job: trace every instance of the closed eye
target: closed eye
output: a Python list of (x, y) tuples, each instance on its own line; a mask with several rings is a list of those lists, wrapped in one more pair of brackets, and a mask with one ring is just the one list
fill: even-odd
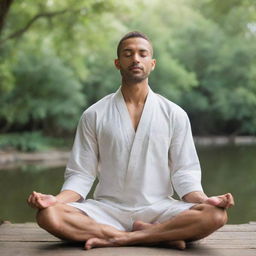
[(150, 53), (146, 50), (140, 50), (140, 56), (143, 57), (147, 57), (149, 54)]

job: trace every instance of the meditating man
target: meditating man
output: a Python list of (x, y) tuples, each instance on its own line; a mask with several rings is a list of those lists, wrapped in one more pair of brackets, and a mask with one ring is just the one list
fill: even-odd
[[(201, 171), (191, 132), (190, 123), (185, 111), (177, 105), (152, 91), (148, 83), (148, 77), (155, 67), (156, 61), (153, 57), (153, 49), (152, 44), (145, 34), (137, 32), (130, 32), (121, 39), (117, 48), (117, 58), (114, 65), (120, 72), (122, 79), (120, 88), (115, 92), (105, 97), (87, 109), (83, 114), (79, 122), (72, 152), (66, 168), (64, 184), (60, 193), (56, 196), (33, 192), (28, 199), (29, 205), (38, 209), (37, 218), (38, 225), (62, 240), (85, 241), (85, 248), (112, 246), (122, 246), (140, 244), (155, 244), (175, 247), (183, 250), (186, 246), (186, 242), (200, 239), (207, 236), (225, 224), (227, 220), (227, 214), (226, 209), (234, 205), (233, 196), (229, 193), (220, 196), (208, 197), (203, 191), (201, 184)], [(94, 194), (94, 199), (85, 199), (96, 177), (99, 181)], [(172, 199), (174, 189), (177, 193), (181, 200)]]

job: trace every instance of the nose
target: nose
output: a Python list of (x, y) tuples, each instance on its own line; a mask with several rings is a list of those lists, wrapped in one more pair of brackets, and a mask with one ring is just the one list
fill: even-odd
[(133, 63), (139, 63), (140, 62), (139, 59), (139, 55), (137, 54), (133, 54), (133, 59), (132, 57)]

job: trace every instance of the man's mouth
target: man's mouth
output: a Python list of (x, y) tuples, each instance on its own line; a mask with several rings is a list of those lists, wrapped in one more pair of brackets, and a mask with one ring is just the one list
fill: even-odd
[(142, 70), (142, 67), (138, 66), (132, 66), (128, 69), (133, 70)]

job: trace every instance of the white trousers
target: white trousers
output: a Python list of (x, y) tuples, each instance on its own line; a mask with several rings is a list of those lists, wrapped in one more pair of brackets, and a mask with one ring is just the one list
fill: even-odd
[(151, 205), (145, 207), (139, 210), (126, 210), (120, 209), (111, 205), (106, 202), (90, 199), (85, 200), (81, 202), (68, 203), (68, 205), (72, 206), (79, 209), (98, 223), (112, 226), (119, 230), (126, 231), (132, 231), (133, 223), (138, 220), (143, 221), (149, 223), (163, 222), (175, 216), (183, 211), (190, 209), (195, 204), (191, 203), (187, 203), (183, 201), (176, 200), (172, 198), (167, 198)]

